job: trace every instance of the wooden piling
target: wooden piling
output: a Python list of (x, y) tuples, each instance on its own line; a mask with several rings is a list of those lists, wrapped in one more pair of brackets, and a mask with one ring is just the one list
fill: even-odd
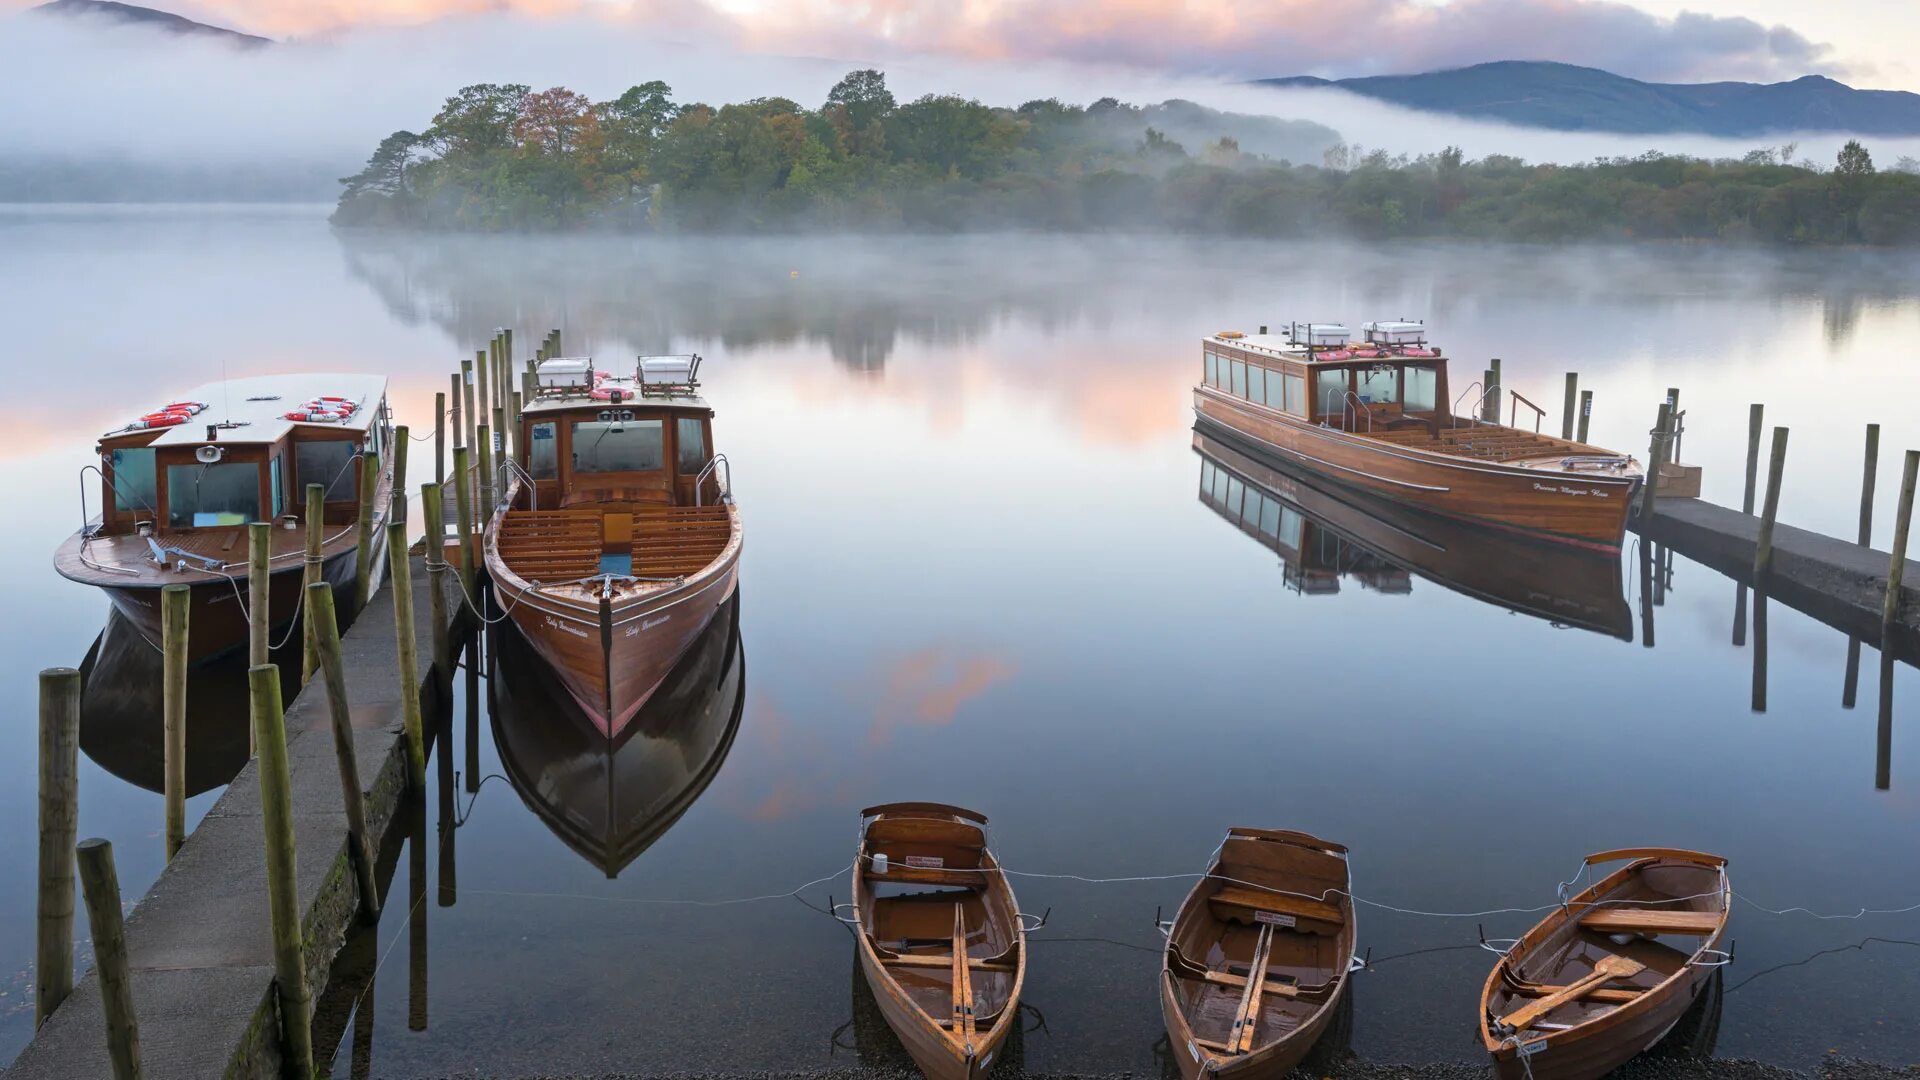
[(1585, 444), (1588, 439), (1589, 426), (1592, 409), (1593, 392), (1589, 390), (1582, 390), (1580, 397), (1579, 417), (1576, 437), (1576, 441)]
[(505, 396), (517, 382), (517, 365), (514, 358), (514, 330), (507, 326), (503, 331), (503, 359), (504, 365), (500, 380), (501, 396), (499, 400), (505, 401)]
[(464, 697), (465, 707), (464, 725), (465, 767), (464, 787), (468, 794), (478, 793), (481, 778), (479, 741), (479, 718), (482, 693), (479, 672), (479, 650), (483, 634), (475, 633), (470, 636), (464, 649), (465, 657)]
[(74, 846), (77, 827), (77, 752), (82, 682), (80, 671), (70, 668), (48, 668), (39, 674), (39, 832), (35, 998), (35, 1029), (73, 990)]
[(438, 860), (436, 878), (438, 907), (453, 907), (457, 899), (457, 874), (456, 841), (458, 829), (458, 817), (452, 737), (453, 729), (452, 709), (439, 709), (436, 717), (437, 743), (436, 771)]
[(1857, 542), (1861, 547), (1870, 546), (1874, 496), (1877, 476), (1877, 461), (1879, 449), (1880, 425), (1876, 423), (1866, 424), (1866, 435)]
[(1879, 665), (1879, 685), (1880, 691), (1876, 730), (1876, 759), (1875, 782), (1876, 790), (1885, 791), (1890, 789), (1893, 700), (1894, 685), (1893, 676), (1894, 658), (1888, 649), (1883, 648), (1880, 652)]
[(74, 853), (88, 911), (96, 971), (100, 985), (109, 1056), (115, 1080), (136, 1080), (141, 1074), (138, 1024), (134, 1005), (119, 886), (110, 842), (94, 837), (79, 843)]
[(1483, 370), (1482, 388), (1483, 392), (1480, 403), (1480, 419), (1484, 422), (1498, 423), (1500, 410), (1500, 394), (1497, 382), (1499, 372), (1494, 368), (1490, 367)]
[(507, 417), (507, 430), (511, 434), (513, 458), (525, 469), (528, 465), (527, 449), (522, 440), (523, 426), (521, 422), (521, 414), (523, 410), (523, 393), (517, 389), (510, 393), (509, 399), (510, 405)]
[(1654, 569), (1651, 548), (1642, 537), (1642, 541), (1638, 546), (1638, 569), (1641, 618), (1641, 640), (1644, 648), (1651, 649), (1655, 647), (1655, 622), (1653, 596)]
[(450, 377), (449, 406), (450, 410), (449, 423), (452, 441), (450, 446), (454, 447), (468, 445), (465, 435), (464, 414), (462, 404), (464, 384), (461, 372), (454, 372)]
[(491, 368), (497, 348), (497, 341), (490, 341), (487, 348), (476, 352), (476, 369), (475, 373), (476, 401), (475, 421), (476, 426), (486, 423), (491, 411), (490, 405), (492, 376)]
[(1754, 512), (1760, 447), (1763, 425), (1764, 406), (1758, 402), (1750, 405), (1749, 427), (1742, 512), (1750, 515)]
[(475, 398), (475, 366), (484, 357), (484, 352), (476, 351), (474, 361), (463, 361), (462, 366), (463, 383), (462, 387), (464, 399), (465, 412), (464, 445), (471, 449), (477, 447), (476, 430), (478, 423)]
[(435, 396), (434, 477), (434, 484), (444, 484), (446, 467), (445, 451), (446, 452), (447, 392), (437, 392)]
[(1563, 423), (1562, 438), (1571, 441), (1574, 435), (1578, 398), (1578, 373), (1569, 371), (1565, 377), (1565, 389), (1563, 409)]
[(495, 503), (493, 470), (494, 466), (491, 425), (483, 425), (478, 428), (478, 450), (479, 454), (478, 499), (477, 510), (481, 524), (490, 520)]
[(188, 617), (191, 600), (190, 587), (184, 584), (170, 584), (161, 589), (163, 670), (163, 780), (166, 858), (170, 862), (186, 838), (185, 810), (186, 700), (189, 632)]
[(442, 489), (438, 484), (423, 484), (421, 490), (421, 499), (425, 521), (425, 549), (429, 586), (430, 616), (432, 620), (433, 664), (438, 685), (443, 689), (451, 685), (452, 666), (450, 621), (448, 617), (445, 574), (447, 568)]
[[(303, 588), (324, 579), (322, 553), (325, 524), (324, 520), (325, 490), (321, 484), (310, 484), (306, 486), (305, 509), (305, 540)], [(318, 660), (310, 612), (303, 612), (303, 642), (302, 685), (310, 681), (317, 667)]]
[(371, 582), (374, 566), (372, 562), (373, 520), (375, 494), (380, 474), (380, 457), (375, 451), (363, 451), (356, 530), (357, 539), (356, 560), (356, 575), (353, 594), (353, 610), (356, 615), (365, 608), (371, 593)]
[(1882, 655), (1889, 652), (1887, 639), (1897, 622), (1902, 595), (1902, 581), (1909, 539), (1917, 476), (1920, 472), (1920, 450), (1907, 450), (1905, 456), (1902, 482), (1897, 505), (1887, 591), (1883, 608)]
[(460, 556), (459, 579), (469, 605), (474, 594), (475, 570), (473, 539), (473, 517), (471, 484), (468, 479), (470, 450), (466, 447), (457, 447), (452, 454), (454, 471), (458, 479), (455, 489), (456, 523)]
[(275, 957), (276, 985), (283, 1040), (283, 1075), (308, 1080), (313, 1076), (310, 999), (304, 960), (302, 923), (297, 894), (295, 842), (291, 808), (290, 777), (277, 668), (269, 664), (250, 668), (251, 720), (259, 753), (258, 772), (266, 853), (269, 909)]
[(430, 961), (427, 931), (428, 905), (425, 901), (427, 869), (427, 819), (424, 804), (417, 801), (411, 809), (413, 826), (408, 839), (408, 930), (409, 964), (408, 1030), (418, 1032), (428, 1030), (428, 978)]
[(1856, 707), (1859, 669), (1862, 643), (1858, 637), (1849, 636), (1847, 656), (1843, 680), (1842, 707), (1850, 710)]
[(1754, 590), (1752, 628), (1753, 632), (1752, 654), (1753, 658), (1751, 689), (1751, 710), (1756, 713), (1767, 712), (1768, 636), (1767, 624), (1768, 598), (1764, 585), (1757, 585)]
[(380, 905), (375, 876), (374, 852), (368, 837), (365, 822), (365, 797), (360, 779), (349, 704), (349, 696), (331, 587), (322, 581), (307, 587), (306, 599), (314, 624), (329, 707), (330, 720), (349, 835), (349, 854), (355, 870), (359, 896), (358, 909), (362, 921), (370, 926), (377, 923)]
[(389, 577), (392, 588), (399, 670), (403, 725), (409, 747), (409, 779), (416, 792), (424, 792), (426, 751), (419, 690), (416, 625), (405, 524), (393, 523), (388, 528)]
[(1649, 462), (1642, 488), (1638, 518), (1644, 523), (1650, 522), (1653, 515), (1660, 471), (1666, 460), (1667, 442), (1670, 432), (1670, 408), (1664, 401), (1659, 407), (1656, 424), (1650, 436)]
[[(1771, 568), (1773, 533), (1778, 507), (1781, 481), (1788, 441), (1788, 428), (1776, 426), (1773, 431), (1772, 447), (1768, 470), (1768, 485), (1765, 494), (1753, 566), (1753, 577), (1756, 590), (1764, 592), (1764, 581)], [(1761, 596), (1757, 592), (1755, 619), (1756, 646), (1758, 646)]]
[(390, 522), (407, 522), (407, 495), (406, 478), (410, 431), (408, 426), (402, 425), (394, 428), (392, 452), (393, 458), (393, 476), (390, 496), (391, 502)]
[(268, 662), (271, 616), (269, 599), (270, 589), (270, 564), (273, 535), (271, 522), (255, 522), (248, 525), (249, 570), (248, 575), (249, 667)]

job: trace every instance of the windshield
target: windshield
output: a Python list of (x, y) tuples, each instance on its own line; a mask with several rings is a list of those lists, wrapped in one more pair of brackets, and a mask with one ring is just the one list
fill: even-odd
[(664, 467), (663, 421), (657, 419), (616, 421), (586, 421), (573, 423), (572, 432), (573, 470), (579, 473), (658, 471)]

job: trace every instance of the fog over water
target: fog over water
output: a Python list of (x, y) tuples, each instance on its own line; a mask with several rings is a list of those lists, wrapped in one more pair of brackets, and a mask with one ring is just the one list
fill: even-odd
[[(1481, 566), (1472, 588), (1399, 549), (1405, 530), (1365, 522), (1335, 531), (1195, 446), (1191, 402), (1203, 333), (1304, 319), (1428, 318), (1464, 386), (1491, 355), (1557, 431), (1563, 373), (1595, 392), (1592, 441), (1642, 455), (1660, 395), (1678, 386), (1708, 499), (1738, 504), (1749, 402), (1792, 430), (1781, 520), (1851, 536), (1865, 422), (1884, 424), (1875, 543), (1889, 543), (1898, 451), (1920, 444), (1907, 402), (1920, 399), (1920, 261), (1909, 255), (1423, 244), (1400, 247), (988, 236), (870, 241), (372, 236), (332, 232), (318, 208), (0, 208), (0, 284), (14, 345), (12, 438), (0, 450), (0, 503), (14, 509), (0, 552), (15, 572), (0, 636), (0, 707), (30, 718), (36, 670), (80, 663), (103, 626), (105, 599), (54, 574), (49, 554), (82, 520), (77, 478), (99, 433), (221, 375), (345, 369), (388, 373), (398, 418), (424, 432), (449, 371), (504, 324), (527, 343), (551, 327), (610, 365), (639, 352), (698, 350), (746, 529), (739, 616), (744, 703), (715, 764), (669, 729), (608, 773), (656, 777), (712, 766), (683, 815), (612, 877), (550, 822), (561, 779), (593, 768), (558, 708), (484, 714), (451, 734), (455, 790), (435, 789), (377, 930), (354, 943), (350, 963), (379, 967), (374, 994), (356, 981), (323, 1032), (335, 1075), (440, 1075), (810, 1069), (889, 1053), (851, 981), (853, 946), (841, 928), (793, 900), (720, 910), (648, 904), (649, 899), (755, 897), (830, 874), (806, 900), (844, 899), (857, 809), (894, 798), (933, 798), (982, 808), (1008, 867), (1089, 876), (1186, 874), (1234, 823), (1303, 828), (1352, 846), (1357, 892), (1395, 906), (1452, 912), (1546, 904), (1583, 853), (1630, 844), (1690, 845), (1728, 854), (1735, 888), (1758, 903), (1837, 913), (1920, 901), (1920, 865), (1905, 857), (1920, 820), (1920, 679), (1895, 666), (1886, 739), (1870, 646), (1852, 709), (1841, 707), (1846, 638), (1776, 603), (1770, 612), (1766, 712), (1751, 709), (1756, 649), (1731, 644), (1734, 584), (1683, 557), (1654, 594), (1638, 583), (1639, 550), (1524, 581)], [(1807, 1068), (1837, 1053), (1899, 1064), (1918, 1058), (1920, 914), (1825, 922), (1739, 906), (1716, 1053)], [(1157, 1070), (1154, 908), (1178, 904), (1187, 881), (1092, 886), (1032, 877), (1015, 882), (1023, 908), (1054, 914), (1033, 945), (1027, 997), (1047, 1018), (1021, 1051), (1032, 1070)], [(1359, 927), (1377, 968), (1356, 978), (1352, 1049), (1374, 1062), (1468, 1060), (1477, 988), (1490, 962), (1474, 936), (1517, 933), (1525, 916), (1439, 921), (1367, 909)], [(159, 875), (161, 806), (138, 764), (89, 752), (82, 760), (81, 833), (111, 838), (130, 899)], [(0, 847), (0, 1062), (29, 1038), (33, 838), (12, 829)], [(33, 724), (0, 724), (0, 813), (33, 819)], [(1255, 516), (1229, 510), (1215, 492), (1257, 491)], [(432, 455), (415, 443), (410, 475), (427, 475)], [(1299, 549), (1262, 527), (1270, 508)]]

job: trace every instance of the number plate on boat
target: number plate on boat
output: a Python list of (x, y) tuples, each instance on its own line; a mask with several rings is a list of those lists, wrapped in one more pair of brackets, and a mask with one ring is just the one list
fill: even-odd
[(907, 865), (915, 867), (928, 868), (944, 868), (944, 858), (935, 856), (907, 856), (904, 860)]
[(1198, 1063), (1201, 1059), (1201, 1054), (1197, 1044), (1190, 1039), (1186, 1046), (1194, 1060)]
[(1547, 1041), (1545, 1037), (1521, 1043), (1517, 1047), (1519, 1055), (1528, 1057), (1538, 1054), (1547, 1048)]
[(1292, 928), (1296, 926), (1296, 920), (1294, 916), (1264, 911), (1259, 911), (1254, 914), (1257, 922), (1282, 927)]

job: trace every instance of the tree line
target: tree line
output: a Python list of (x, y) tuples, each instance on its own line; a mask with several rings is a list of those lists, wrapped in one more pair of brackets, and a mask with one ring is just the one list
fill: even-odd
[(1107, 97), (1082, 107), (1045, 98), (1007, 109), (948, 94), (898, 103), (878, 70), (858, 70), (838, 82), (817, 110), (778, 96), (719, 106), (674, 102), (670, 86), (653, 80), (600, 103), (560, 86), (539, 92), (518, 84), (477, 84), (451, 95), (423, 132), (399, 131), (382, 140), (361, 172), (346, 179), (333, 220), (340, 225), (492, 230), (599, 228), (666, 231), (848, 229), (934, 232), (995, 229), (1172, 231), (1272, 238), (1334, 234), (1376, 240), (1441, 236), (1522, 241), (1649, 239), (1895, 245), (1920, 243), (1920, 164), (1909, 158), (1880, 171), (1860, 143), (1849, 142), (1829, 169), (1795, 156), (1794, 146), (1755, 150), (1739, 159), (1709, 160), (1655, 152), (1576, 165), (1534, 164), (1501, 154), (1470, 161), (1456, 148), (1410, 158), (1349, 145), (1320, 125), (1219, 112), (1183, 101), (1136, 107)]

